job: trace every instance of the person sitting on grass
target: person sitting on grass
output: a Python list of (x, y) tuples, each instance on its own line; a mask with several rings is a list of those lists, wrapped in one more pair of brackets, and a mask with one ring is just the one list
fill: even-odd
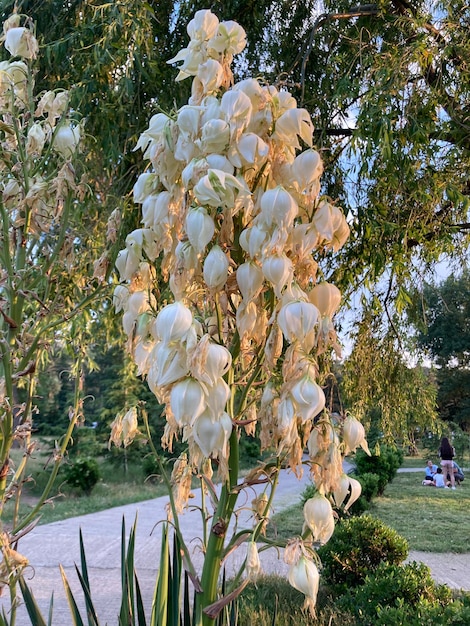
[(442, 471), (442, 468), (439, 467), (436, 472), (434, 476), (433, 483), (435, 487), (440, 488), (448, 488), (444, 475)]
[(432, 460), (428, 460), (427, 463), (425, 470), (425, 478), (422, 483), (425, 486), (433, 486), (434, 484), (433, 480), (438, 468), (437, 465), (433, 464)]
[[(460, 485), (460, 484), (464, 479), (464, 475), (462, 470), (455, 460), (453, 460), (453, 470), (455, 482), (456, 485)], [(450, 475), (448, 475), (447, 479), (450, 483)]]

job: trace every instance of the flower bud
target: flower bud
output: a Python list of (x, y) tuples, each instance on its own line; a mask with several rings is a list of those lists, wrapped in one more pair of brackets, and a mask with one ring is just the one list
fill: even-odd
[(69, 159), (73, 156), (80, 142), (80, 129), (79, 125), (73, 126), (69, 123), (60, 126), (54, 135), (52, 148), (64, 158)]

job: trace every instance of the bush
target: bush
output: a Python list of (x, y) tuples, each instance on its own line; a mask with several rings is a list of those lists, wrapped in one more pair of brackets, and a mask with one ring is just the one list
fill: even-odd
[(333, 535), (326, 545), (321, 547), (318, 552), (323, 565), (322, 575), (325, 582), (341, 591), (362, 584), (368, 574), (376, 570), (381, 563), (391, 564), (399, 564), (405, 560), (408, 554), (408, 548), (407, 541), (396, 532), (377, 519), (369, 515), (364, 515), (341, 520), (337, 525)]
[(360, 483), (362, 488), (361, 495), (357, 501), (353, 503), (353, 504), (349, 510), (350, 514), (355, 515), (360, 515), (369, 509), (372, 499), (378, 495), (380, 477), (376, 474), (367, 472), (361, 475), (357, 475), (357, 479)]
[(443, 607), (451, 603), (452, 599), (450, 589), (444, 585), (437, 585), (433, 580), (429, 569), (425, 564), (413, 562), (405, 565), (393, 565), (381, 563), (374, 572), (366, 577), (364, 583), (360, 586), (348, 591), (337, 600), (338, 607), (355, 615), (361, 625), (368, 626), (390, 626), (398, 624), (402, 626), (411, 626), (435, 623), (436, 615), (436, 609), (441, 612)]
[(90, 458), (79, 458), (65, 468), (65, 480), (68, 485), (83, 492), (87, 495), (89, 495), (100, 478), (99, 466), (95, 460)]
[(379, 477), (378, 482), (378, 491), (376, 495), (382, 495), (387, 484), (391, 482), (396, 475), (398, 469), (403, 461), (403, 455), (402, 451), (393, 446), (386, 444), (380, 444), (380, 453), (369, 456), (362, 450), (358, 450), (355, 457), (356, 471), (359, 476), (369, 473), (375, 474)]

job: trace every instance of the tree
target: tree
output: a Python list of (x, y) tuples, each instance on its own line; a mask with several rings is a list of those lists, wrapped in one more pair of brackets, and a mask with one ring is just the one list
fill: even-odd
[(459, 424), (465, 431), (470, 429), (470, 275), (467, 269), (459, 276), (450, 276), (438, 285), (425, 284), (422, 292), (415, 295), (415, 308), (410, 314), (410, 318), (417, 328), (417, 337), (418, 345), (433, 362), (436, 366), (436, 373), (438, 384), (438, 400), (440, 417), (444, 420)]
[(436, 386), (433, 375), (420, 366), (412, 366), (407, 363), (407, 352), (399, 343), (395, 334), (379, 323), (375, 315), (366, 311), (356, 332), (354, 349), (345, 362), (343, 369), (342, 389), (345, 396), (344, 403), (356, 417), (368, 425), (371, 437), (384, 437), (391, 441), (401, 441), (412, 449), (416, 448), (416, 438), (436, 426), (437, 417), (436, 406)]

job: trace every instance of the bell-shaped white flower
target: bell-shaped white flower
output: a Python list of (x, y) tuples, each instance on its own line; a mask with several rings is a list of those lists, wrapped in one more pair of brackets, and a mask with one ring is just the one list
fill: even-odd
[(365, 435), (365, 429), (361, 422), (350, 415), (345, 418), (343, 425), (343, 440), (345, 444), (345, 454), (355, 451), (359, 445), (370, 457), (370, 453), (367, 441)]
[(218, 24), (217, 33), (208, 42), (208, 48), (210, 52), (214, 51), (217, 56), (221, 53), (228, 55), (234, 55), (239, 53), (246, 47), (246, 34), (243, 28), (237, 23), (233, 21), (225, 21)]
[(245, 301), (252, 301), (260, 292), (264, 282), (264, 276), (262, 270), (256, 263), (250, 261), (240, 265), (236, 271), (237, 281), (242, 296)]
[(348, 238), (350, 230), (343, 213), (340, 208), (325, 201), (321, 201), (319, 206), (313, 217), (313, 222), (320, 236), (321, 242), (326, 246), (331, 246), (335, 252), (342, 247)]
[(252, 259), (262, 256), (264, 253), (265, 248), (269, 240), (269, 233), (259, 225), (256, 224), (251, 227), (243, 230), (240, 235), (239, 240), (240, 245), (245, 252), (247, 252)]
[(41, 155), (45, 142), (46, 138), (46, 134), (43, 129), (41, 124), (36, 122), (32, 125), (28, 131), (27, 139), (26, 150), (28, 154), (36, 154)]
[(296, 157), (291, 165), (291, 171), (293, 180), (295, 185), (301, 193), (308, 192), (309, 188), (320, 178), (323, 171), (323, 164), (319, 153), (312, 149), (303, 152)]
[(79, 125), (71, 125), (69, 122), (60, 126), (55, 132), (52, 146), (55, 151), (63, 157), (69, 159), (73, 156), (80, 142), (80, 129)]
[(270, 189), (263, 194), (260, 202), (262, 219), (266, 224), (280, 226), (288, 229), (292, 226), (294, 218), (298, 215), (298, 207), (296, 201), (283, 187), (279, 186), (274, 189)]
[(298, 135), (310, 148), (312, 146), (313, 126), (310, 115), (305, 109), (291, 108), (284, 112), (275, 122), (275, 131), (272, 136), (273, 139), (296, 149), (300, 148), (297, 138)]
[(220, 170), (210, 169), (207, 175), (202, 178), (195, 186), (193, 190), (195, 196), (201, 204), (211, 206), (217, 208), (223, 206), (231, 208), (234, 203), (235, 195), (236, 191), (249, 191), (244, 183), (232, 175)]
[(344, 473), (343, 473), (340, 478), (337, 489), (333, 493), (334, 504), (339, 508), (344, 504), (347, 497), (349, 496), (348, 500), (344, 507), (345, 511), (349, 509), (356, 500), (360, 497), (362, 489), (361, 483), (357, 480)]
[(247, 132), (241, 135), (237, 142), (231, 144), (228, 153), (228, 157), (230, 161), (235, 167), (240, 168), (250, 166), (255, 172), (260, 169), (262, 165), (266, 160), (269, 154), (269, 147), (267, 143), (255, 133)]
[(334, 531), (334, 517), (332, 507), (330, 501), (319, 492), (305, 502), (303, 511), (305, 521), (313, 536), (313, 540), (322, 544), (326, 543), (331, 537)]
[(138, 178), (133, 188), (133, 195), (135, 203), (143, 203), (147, 196), (155, 192), (158, 184), (158, 176), (154, 173), (142, 173)]
[(269, 280), (273, 286), (276, 296), (280, 297), (283, 288), (292, 280), (293, 274), (293, 265), (291, 260), (284, 254), (280, 255), (272, 255), (264, 259), (262, 263), (262, 271), (267, 280)]
[(250, 541), (247, 543), (246, 570), (247, 578), (252, 582), (256, 582), (257, 579), (261, 571), (261, 564), (256, 542), (254, 541)]
[(309, 300), (312, 303), (317, 307), (322, 317), (332, 318), (337, 310), (341, 302), (341, 292), (333, 283), (323, 282), (316, 285), (308, 294)]
[(313, 562), (302, 555), (296, 563), (291, 565), (288, 574), (288, 580), (290, 585), (305, 595), (305, 605), (309, 610), (312, 616), (315, 617), (315, 608), (319, 586), (319, 573), (317, 567)]
[(250, 122), (252, 108), (251, 99), (241, 91), (229, 90), (222, 96), (220, 110), (229, 124), (230, 128), (230, 137), (232, 141), (237, 140), (243, 132)]
[(199, 254), (204, 251), (207, 245), (211, 240), (215, 231), (215, 226), (214, 221), (207, 211), (204, 207), (197, 207), (190, 210), (187, 215), (185, 225), (186, 233), (190, 242), (197, 254)]
[(218, 245), (212, 247), (203, 264), (203, 277), (206, 284), (209, 288), (218, 291), (223, 288), (227, 280), (228, 276), (229, 262), (227, 256)]
[(127, 304), (129, 297), (130, 293), (128, 287), (123, 285), (117, 285), (114, 290), (113, 295), (113, 305), (117, 314), (122, 310), (124, 311), (127, 310)]
[(188, 372), (187, 357), (185, 350), (179, 347), (174, 347), (162, 342), (157, 343), (149, 356), (149, 361), (150, 365), (147, 378), (149, 387), (154, 394), (159, 398), (162, 387), (169, 385), (187, 376)]
[(168, 305), (161, 309), (157, 316), (154, 327), (156, 338), (166, 343), (183, 340), (188, 332), (192, 325), (193, 319), (191, 311), (179, 301)]
[(229, 125), (225, 120), (219, 119), (209, 119), (202, 127), (201, 136), (200, 140), (196, 140), (196, 144), (204, 154), (209, 154), (213, 153), (220, 154), (225, 152), (230, 142), (230, 129)]
[(194, 439), (205, 457), (209, 457), (225, 449), (232, 430), (232, 423), (230, 417), (225, 412), (219, 419), (214, 421), (210, 413), (205, 410), (196, 420), (193, 426), (192, 433)]
[(198, 381), (192, 378), (185, 378), (174, 385), (171, 390), (170, 399), (171, 410), (176, 421), (179, 426), (187, 425), (192, 426), (194, 422), (205, 410), (207, 405), (206, 400), (206, 396), (203, 388)]
[(118, 253), (115, 264), (120, 276), (121, 280), (131, 280), (134, 273), (138, 270), (141, 260), (141, 251), (139, 250), (126, 248)]
[(225, 410), (226, 404), (230, 396), (230, 388), (224, 380), (223, 378), (218, 378), (213, 386), (206, 386), (206, 399), (207, 406), (214, 419), (218, 419)]
[(324, 393), (321, 387), (307, 375), (294, 384), (290, 392), (295, 403), (296, 411), (297, 415), (300, 416), (303, 422), (314, 419), (324, 408), (326, 402)]
[(298, 301), (292, 301), (281, 307), (277, 317), (277, 321), (287, 341), (291, 343), (297, 340), (307, 352), (311, 350), (315, 343), (316, 327), (319, 320), (319, 312), (316, 306), (308, 302)]
[(223, 346), (210, 342), (207, 351), (207, 356), (205, 364), (205, 373), (212, 385), (216, 384), (217, 380), (225, 375), (231, 366), (232, 360), (230, 352)]
[(181, 132), (191, 139), (193, 139), (197, 137), (199, 130), (199, 125), (201, 113), (201, 108), (195, 106), (185, 105), (178, 111), (177, 124)]
[(205, 94), (217, 91), (222, 85), (224, 78), (224, 70), (222, 65), (217, 61), (213, 59), (208, 59), (203, 63), (199, 64), (196, 74), (202, 85), (203, 90)]
[(214, 37), (217, 33), (219, 25), (219, 18), (209, 10), (204, 9), (196, 11), (194, 18), (188, 23), (187, 30), (188, 34), (192, 40), (206, 41)]
[(39, 48), (38, 43), (32, 32), (26, 28), (17, 26), (19, 27), (9, 28), (6, 34), (4, 43), (5, 47), (12, 56), (19, 56), (28, 59), (36, 59)]

